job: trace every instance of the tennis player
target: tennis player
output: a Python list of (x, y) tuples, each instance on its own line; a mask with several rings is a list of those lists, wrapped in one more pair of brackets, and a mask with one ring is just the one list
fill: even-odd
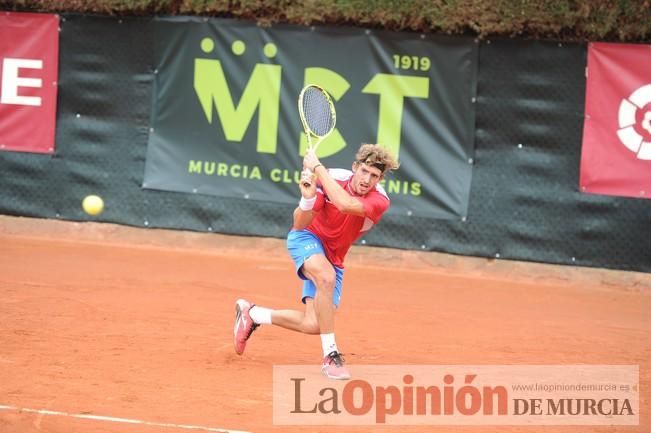
[(364, 233), (378, 223), (390, 204), (387, 194), (379, 183), (388, 171), (397, 169), (399, 164), (385, 149), (377, 145), (364, 144), (359, 148), (352, 166), (352, 171), (343, 169), (327, 169), (319, 160), (314, 151), (308, 150), (304, 158), (302, 177), (299, 185), (302, 197), (293, 214), (293, 226), (287, 237), (287, 248), (294, 262), (298, 277), (303, 280), (302, 301), (305, 305), (304, 310), (273, 310), (250, 303), (242, 299), (237, 300), (234, 333), (235, 353), (242, 354), (253, 331), (260, 325), (272, 324), (288, 329), (308, 334), (320, 334), (323, 352), (322, 373), (332, 379), (349, 379), (350, 375), (335, 341), (335, 312), (341, 298), (345, 256), (352, 244)]

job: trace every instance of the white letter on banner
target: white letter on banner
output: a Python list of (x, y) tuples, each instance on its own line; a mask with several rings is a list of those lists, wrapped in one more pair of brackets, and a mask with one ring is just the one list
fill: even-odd
[(36, 106), (41, 106), (41, 97), (37, 96), (18, 96), (18, 87), (25, 87), (42, 88), (42, 80), (39, 78), (25, 78), (19, 76), (19, 68), (39, 69), (43, 69), (43, 61), (35, 59), (28, 59), (6, 58), (3, 61), (3, 70), (0, 103), (5, 104)]

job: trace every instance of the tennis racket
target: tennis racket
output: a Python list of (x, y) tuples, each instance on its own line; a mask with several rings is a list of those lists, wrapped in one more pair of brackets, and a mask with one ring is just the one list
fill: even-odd
[[(307, 138), (308, 146), (308, 150), (316, 150), (321, 141), (327, 137), (334, 130), (336, 122), (336, 114), (334, 105), (330, 96), (322, 87), (312, 84), (304, 87), (299, 94), (298, 105), (299, 115)], [(312, 184), (304, 181), (304, 186), (309, 186)]]

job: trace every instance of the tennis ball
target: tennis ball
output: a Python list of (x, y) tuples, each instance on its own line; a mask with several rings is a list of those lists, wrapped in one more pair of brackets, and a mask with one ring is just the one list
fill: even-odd
[(102, 212), (104, 207), (104, 203), (102, 198), (96, 195), (88, 195), (83, 199), (82, 206), (84, 211), (88, 214), (93, 216), (98, 215)]

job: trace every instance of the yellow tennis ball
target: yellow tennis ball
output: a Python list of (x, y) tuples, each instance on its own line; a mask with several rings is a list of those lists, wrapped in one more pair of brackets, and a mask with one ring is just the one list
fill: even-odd
[(83, 199), (82, 206), (86, 213), (93, 216), (98, 215), (102, 212), (104, 207), (104, 203), (102, 198), (96, 195), (88, 195)]

